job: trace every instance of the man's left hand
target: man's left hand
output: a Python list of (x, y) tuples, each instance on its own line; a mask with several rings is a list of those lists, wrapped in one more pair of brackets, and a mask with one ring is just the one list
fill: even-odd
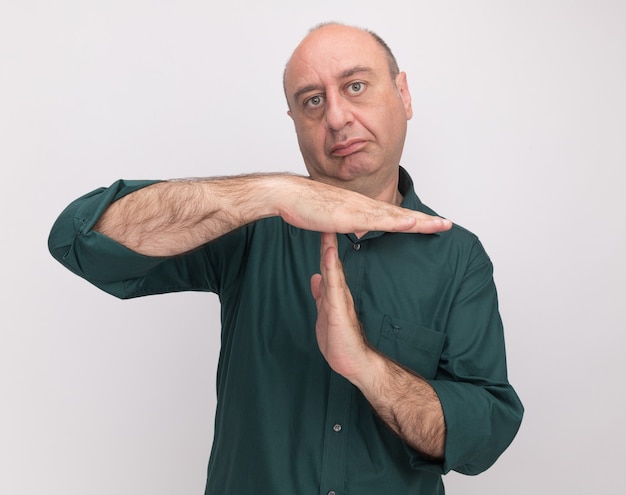
[(355, 311), (352, 295), (346, 282), (341, 262), (338, 256), (338, 249), (336, 233), (321, 233), (320, 273), (312, 276), (311, 281), (311, 290), (316, 303), (318, 314), (316, 325), (316, 334), (319, 347), (325, 359), (333, 370), (350, 380), (367, 367), (367, 358), (370, 350)]

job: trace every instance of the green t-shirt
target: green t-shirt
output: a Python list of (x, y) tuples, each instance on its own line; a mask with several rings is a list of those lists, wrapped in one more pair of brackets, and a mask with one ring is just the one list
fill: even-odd
[[(447, 430), (444, 462), (428, 462), (391, 432), (380, 420), (357, 388), (331, 370), (318, 349), (315, 334), (316, 310), (309, 283), (311, 275), (319, 271), (320, 234), (291, 227), (278, 217), (261, 220), (239, 229), (184, 255), (167, 258), (142, 257), (91, 229), (110, 202), (153, 182), (147, 181), (118, 181), (109, 188), (99, 189), (73, 202), (59, 217), (48, 240), (51, 253), (68, 268), (109, 293), (122, 298), (177, 291), (208, 291), (218, 293), (221, 303), (222, 336), (217, 378), (217, 404), (214, 440), (209, 463), (206, 494), (333, 494), (340, 495), (408, 494), (433, 495), (443, 493), (441, 475), (451, 470), (474, 475), (488, 468), (511, 442), (519, 427), (524, 408), (507, 379), (504, 339), (490, 260), (476, 236), (456, 225), (449, 231), (431, 235), (371, 232), (359, 239), (352, 235), (338, 235), (339, 251), (358, 315), (371, 346), (427, 379), (437, 393), (443, 408)], [(409, 175), (401, 168), (399, 185), (404, 207), (433, 214), (416, 196)]]

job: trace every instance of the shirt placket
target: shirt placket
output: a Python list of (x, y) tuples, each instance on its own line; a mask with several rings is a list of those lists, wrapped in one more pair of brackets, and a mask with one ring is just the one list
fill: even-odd
[[(347, 457), (347, 451), (350, 429), (349, 421), (352, 399), (355, 389), (351, 383), (339, 374), (331, 372), (327, 402), (321, 479), (319, 495), (342, 495), (346, 493), (345, 484)], [(345, 274), (351, 290), (354, 301), (358, 311), (365, 258), (365, 252), (364, 245), (351, 236), (339, 236), (339, 251), (341, 255)]]

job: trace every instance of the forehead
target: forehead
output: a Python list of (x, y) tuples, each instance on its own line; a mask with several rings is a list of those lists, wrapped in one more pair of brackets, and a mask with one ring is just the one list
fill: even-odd
[(326, 80), (339, 78), (348, 71), (355, 67), (366, 67), (375, 72), (380, 70), (388, 71), (387, 59), (384, 50), (369, 33), (359, 29), (342, 26), (326, 26), (315, 31), (305, 38), (295, 50), (287, 66), (285, 73), (285, 86), (290, 94), (299, 86), (316, 82), (324, 83)]

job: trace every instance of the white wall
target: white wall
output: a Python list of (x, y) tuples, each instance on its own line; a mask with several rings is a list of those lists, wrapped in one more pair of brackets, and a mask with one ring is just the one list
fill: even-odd
[(409, 77), (415, 110), (403, 163), (413, 174), (423, 201), (480, 235), (494, 261), (508, 343), (510, 376), (528, 410), (517, 440), (492, 469), (477, 478), (447, 476), (448, 494), (625, 494), (623, 472), (626, 411), (623, 360), (625, 352), (626, 206), (626, 3), (620, 0), (441, 1), (391, 0), (370, 3), (359, 0), (302, 2), (241, 0), (218, 5), (207, 1), (88, 0), (4, 1), (0, 4), (0, 160), (4, 182), (0, 198), (3, 297), (0, 315), (0, 493), (15, 495), (51, 494), (74, 495), (200, 494), (203, 486), (212, 433), (215, 368), (219, 342), (218, 305), (214, 295), (176, 294), (123, 302), (106, 295), (62, 268), (46, 252), (47, 233), (60, 210), (77, 195), (120, 178), (164, 178), (268, 170), (304, 171), (282, 95), (281, 74), (290, 51), (311, 26), (325, 20), (337, 20), (372, 28), (388, 41)]

